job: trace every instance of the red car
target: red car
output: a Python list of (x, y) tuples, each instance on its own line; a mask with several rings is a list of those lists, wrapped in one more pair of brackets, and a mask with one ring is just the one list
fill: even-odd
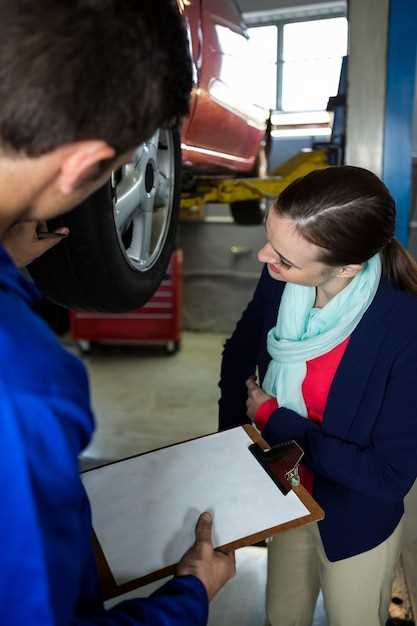
[(194, 91), (190, 117), (185, 121), (182, 131), (182, 147), (184, 166), (211, 172), (218, 167), (223, 173), (227, 171), (249, 173), (254, 169), (256, 160), (265, 132), (266, 112), (254, 102), (245, 81), (241, 69), (248, 42), (247, 30), (237, 4), (232, 0), (194, 0), (185, 10), (185, 18), (189, 27), (192, 55), (197, 83)]
[(266, 127), (267, 112), (253, 102), (246, 86), (241, 66), (248, 40), (247, 30), (235, 0), (183, 0), (184, 16), (188, 28), (195, 80), (189, 117), (184, 122), (180, 131), (162, 128), (147, 142), (138, 147), (133, 161), (114, 173), (110, 181), (80, 206), (53, 224), (68, 225), (71, 231), (70, 237), (31, 265), (29, 270), (42, 291), (54, 300), (71, 308), (109, 312), (122, 312), (140, 307), (151, 297), (163, 278), (174, 244), (180, 197), (180, 173), (183, 166), (183, 180), (188, 190), (200, 174), (252, 175), (256, 172)]

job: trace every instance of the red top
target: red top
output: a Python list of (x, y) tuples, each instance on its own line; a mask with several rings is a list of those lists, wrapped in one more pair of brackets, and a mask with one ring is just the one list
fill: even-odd
[[(308, 414), (308, 418), (320, 424), (323, 422), (326, 405), (331, 386), (338, 367), (342, 359), (350, 339), (350, 336), (347, 339), (326, 354), (311, 360), (307, 362), (307, 372), (302, 387), (302, 393)], [(265, 427), (272, 414), (278, 407), (278, 403), (276, 399), (270, 399), (265, 402), (258, 408), (255, 419), (255, 423), (261, 432)], [(305, 464), (300, 465), (300, 474), (301, 482), (308, 491), (312, 493), (314, 474)]]

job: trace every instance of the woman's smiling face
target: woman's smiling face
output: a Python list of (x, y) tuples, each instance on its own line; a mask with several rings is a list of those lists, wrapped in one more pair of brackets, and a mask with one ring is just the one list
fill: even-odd
[(298, 231), (295, 223), (291, 218), (280, 216), (276, 209), (272, 208), (269, 212), (265, 224), (267, 243), (258, 253), (258, 260), (262, 263), (266, 263), (271, 277), (277, 280), (308, 286), (319, 286), (323, 285), (335, 277), (340, 269), (326, 264), (319, 260), (323, 253), (323, 249), (305, 239)]

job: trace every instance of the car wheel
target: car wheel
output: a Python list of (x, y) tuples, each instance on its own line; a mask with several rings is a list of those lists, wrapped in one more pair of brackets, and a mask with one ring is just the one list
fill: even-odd
[(141, 145), (135, 153), (134, 160), (113, 173), (110, 181), (80, 205), (66, 215), (51, 221), (50, 229), (66, 225), (70, 230), (69, 237), (29, 266), (29, 270), (37, 286), (52, 300), (69, 308), (102, 312), (126, 312), (140, 307), (147, 302), (157, 289), (164, 276), (174, 245), (178, 218), (181, 166), (181, 154), (179, 131), (171, 129), (160, 129), (149, 141)]

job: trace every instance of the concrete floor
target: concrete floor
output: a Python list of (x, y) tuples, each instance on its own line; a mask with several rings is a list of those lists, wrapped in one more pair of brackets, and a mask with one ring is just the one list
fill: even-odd
[(168, 356), (158, 346), (128, 346), (120, 347), (108, 345), (99, 346), (85, 361), (89, 372), (98, 427), (95, 437), (86, 455), (95, 459), (117, 459), (217, 431), (217, 410), (219, 366), (224, 336), (194, 333), (183, 336), (182, 350), (174, 356)]
[[(183, 337), (183, 348), (176, 356), (166, 356), (159, 347), (120, 346), (99, 346), (84, 360), (90, 375), (93, 400), (97, 421), (97, 430), (92, 443), (85, 453), (82, 462), (84, 466), (91, 466), (109, 460), (115, 460), (216, 431), (218, 390), (217, 385), (221, 352), (225, 337), (217, 334), (185, 333)], [(237, 555), (237, 577), (221, 591), (212, 604), (209, 626), (263, 626), (265, 618), (266, 548), (254, 548), (241, 549)], [(314, 626), (327, 626), (321, 599), (319, 599)], [(156, 585), (152, 585), (129, 596), (148, 595)]]

